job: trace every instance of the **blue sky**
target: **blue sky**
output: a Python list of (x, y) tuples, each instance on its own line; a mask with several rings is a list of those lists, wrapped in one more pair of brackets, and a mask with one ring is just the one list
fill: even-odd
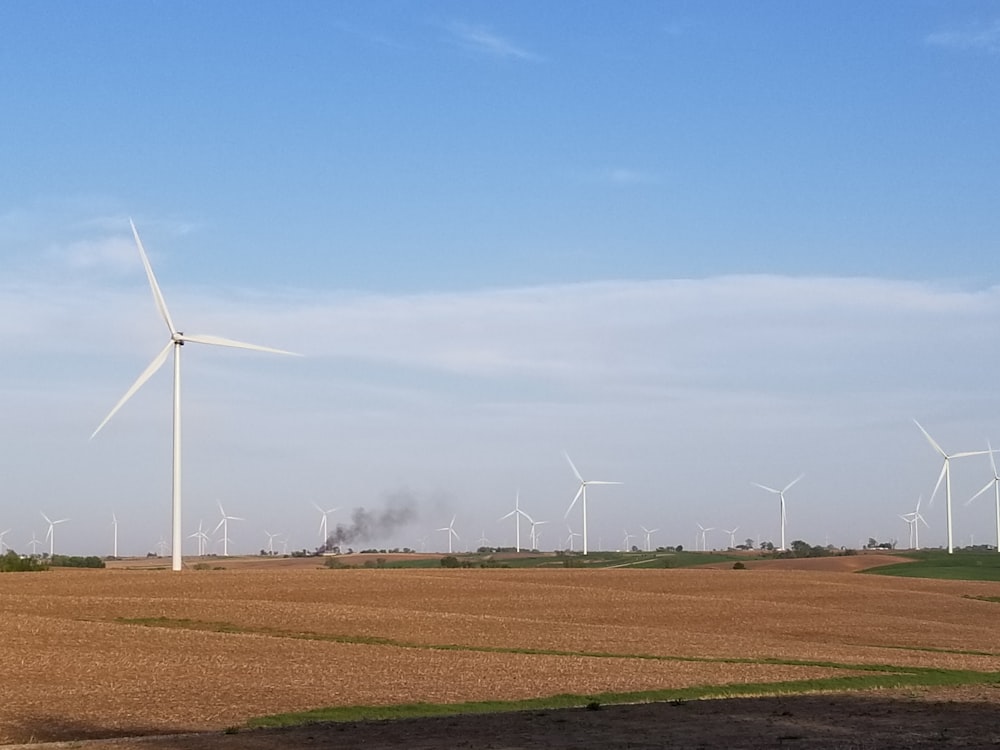
[[(249, 519), (240, 547), (259, 550), (263, 529), (287, 531), (294, 546), (311, 546), (312, 503), (376, 507), (387, 494), (405, 489), (422, 505), (421, 520), (386, 543), (413, 545), (456, 513), (460, 534), (511, 543), (496, 521), (520, 486), (528, 508), (552, 521), (551, 546), (575, 487), (560, 451), (568, 449), (584, 472), (627, 482), (608, 491), (616, 513), (592, 500), (592, 534), (621, 541), (623, 527), (660, 527), (660, 542), (691, 545), (696, 522), (776, 538), (769, 498), (749, 483), (781, 484), (808, 473), (789, 498), (789, 536), (848, 544), (869, 536), (906, 538), (899, 519), (937, 479), (937, 460), (909, 419), (917, 416), (946, 447), (977, 449), (996, 427), (997, 240), (1000, 235), (1000, 3), (930, 1), (901, 3), (686, 2), (580, 3), (7, 3), (0, 7), (0, 110), (5, 113), (0, 190), (1, 340), (10, 360), (0, 379), (6, 423), (0, 527), (17, 548), (39, 523), (38, 510), (74, 517), (58, 533), (79, 552), (99, 547), (113, 508), (135, 553), (169, 532), (169, 373), (161, 373), (92, 444), (85, 438), (162, 344), (162, 332), (126, 223), (135, 218), (176, 321), (183, 327), (303, 352), (302, 361), (223, 351), (186, 351), (187, 526), (212, 517), (215, 497)], [(956, 531), (985, 540), (991, 527), (989, 502), (956, 511)], [(989, 465), (971, 458), (955, 483), (964, 500), (988, 479)], [(943, 541), (938, 504), (922, 541)]]

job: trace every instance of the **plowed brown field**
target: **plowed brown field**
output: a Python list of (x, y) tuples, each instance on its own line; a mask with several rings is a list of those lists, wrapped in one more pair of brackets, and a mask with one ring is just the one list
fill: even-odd
[[(0, 708), (0, 743), (225, 728), (262, 714), (340, 705), (467, 701), (810, 678), (844, 674), (843, 670), (798, 666), (657, 660), (642, 656), (785, 658), (1000, 671), (1000, 653), (999, 604), (965, 596), (1000, 596), (1000, 584), (892, 578), (827, 572), (727, 570), (398, 570), (248, 569), (186, 572), (109, 570), (0, 575), (0, 671), (6, 684)], [(487, 651), (496, 648), (559, 651), (560, 655)], [(167, 618), (161, 625), (188, 619), (188, 628), (160, 627), (153, 618)], [(213, 632), (211, 623), (230, 625), (235, 632)]]

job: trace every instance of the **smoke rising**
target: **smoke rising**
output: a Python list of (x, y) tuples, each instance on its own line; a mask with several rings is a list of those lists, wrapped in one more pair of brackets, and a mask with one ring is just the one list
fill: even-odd
[(417, 519), (417, 505), (414, 499), (409, 493), (401, 491), (387, 496), (384, 509), (372, 511), (364, 508), (356, 508), (352, 511), (350, 524), (338, 524), (328, 537), (325, 545), (327, 550), (358, 542), (364, 542), (388, 536), (401, 527), (413, 522)]

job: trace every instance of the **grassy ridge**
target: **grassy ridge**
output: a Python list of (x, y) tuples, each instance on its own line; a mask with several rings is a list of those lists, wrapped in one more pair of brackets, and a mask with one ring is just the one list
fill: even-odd
[(861, 571), (866, 574), (953, 580), (992, 581), (1000, 581), (1000, 555), (996, 552), (966, 551), (958, 550), (953, 555), (941, 550), (923, 550), (907, 553), (914, 561), (879, 567)]
[(1000, 673), (882, 664), (859, 664), (785, 658), (705, 657), (655, 654), (575, 651), (452, 644), (429, 644), (377, 637), (325, 634), (268, 628), (238, 626), (230, 623), (156, 617), (152, 618), (118, 618), (115, 622), (137, 626), (180, 629), (418, 649), (617, 659), (819, 667), (850, 672), (838, 676), (812, 679), (694, 686), (683, 688), (584, 695), (564, 694), (512, 701), (469, 702), (449, 704), (419, 703), (382, 706), (336, 706), (298, 712), (259, 717), (248, 722), (251, 727), (293, 726), (314, 722), (352, 721), (584, 707), (641, 702), (685, 701), (696, 699), (854, 691), (911, 687), (934, 687), (981, 684), (1000, 684)]
[(420, 703), (383, 706), (358, 706), (332, 707), (260, 717), (248, 721), (249, 727), (269, 727), (292, 726), (318, 722), (338, 722), (409, 718), (581, 707), (594, 708), (605, 705), (651, 702), (677, 702), (700, 699), (782, 695), (822, 692), (840, 692), (909, 687), (948, 686), (980, 684), (1000, 684), (1000, 674), (959, 670), (920, 669), (890, 674), (872, 674), (780, 682), (740, 683), (672, 689), (584, 695), (563, 694), (546, 697), (512, 701), (497, 701), (444, 704)]

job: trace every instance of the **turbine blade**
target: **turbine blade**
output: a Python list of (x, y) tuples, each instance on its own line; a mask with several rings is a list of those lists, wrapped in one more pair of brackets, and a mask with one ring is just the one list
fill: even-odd
[(116, 413), (149, 379), (164, 363), (172, 348), (175, 345), (172, 339), (167, 344), (146, 368), (90, 436), (90, 440), (94, 438)]
[(752, 485), (765, 490), (776, 494), (780, 494), (781, 490), (777, 490), (777, 489), (760, 484), (755, 482), (751, 482), (751, 486)]
[(564, 455), (570, 466), (573, 472), (580, 482), (583, 484), (584, 480), (583, 478), (573, 463), (571, 459), (568, 454), (568, 452), (564, 451)]
[(938, 444), (929, 434), (918, 421), (914, 417), (913, 421), (923, 434), (935, 450), (942, 456), (947, 458), (947, 454), (943, 450)]
[(952, 454), (950, 458), (964, 457), (980, 455), (984, 455), (988, 453), (988, 451), (972, 451), (970, 452), (963, 452)]
[(798, 482), (804, 477), (804, 473), (801, 474), (795, 479), (786, 486), (782, 491), (783, 492), (789, 489)]
[(942, 469), (940, 473), (929, 501), (929, 506), (932, 506), (937, 492), (943, 480), (945, 475), (948, 470), (949, 464), (947, 458), (943, 465)]
[(569, 514), (572, 510), (583, 491), (585, 485), (581, 483), (580, 487), (578, 491), (570, 505), (564, 515), (564, 518), (568, 517)]
[(624, 483), (618, 481), (587, 480), (586, 484), (591, 485), (620, 485)]
[(963, 504), (967, 506), (969, 505), (980, 496), (993, 487), (996, 480), (992, 478), (985, 486)]
[(191, 342), (251, 350), (272, 353), (294, 356), (302, 356), (296, 353), (284, 350), (243, 342), (237, 341), (222, 337), (204, 334), (195, 334), (191, 335), (183, 334), (180, 338), (186, 342)]
[(164, 299), (152, 269), (151, 265), (140, 238), (134, 223), (130, 217), (130, 224), (136, 244), (138, 249), (149, 281), (156, 305), (172, 336), (177, 333), (171, 319)]
[(508, 518), (516, 514), (517, 512), (516, 508), (514, 511), (512, 511), (501, 517), (498, 521), (506, 520)]

